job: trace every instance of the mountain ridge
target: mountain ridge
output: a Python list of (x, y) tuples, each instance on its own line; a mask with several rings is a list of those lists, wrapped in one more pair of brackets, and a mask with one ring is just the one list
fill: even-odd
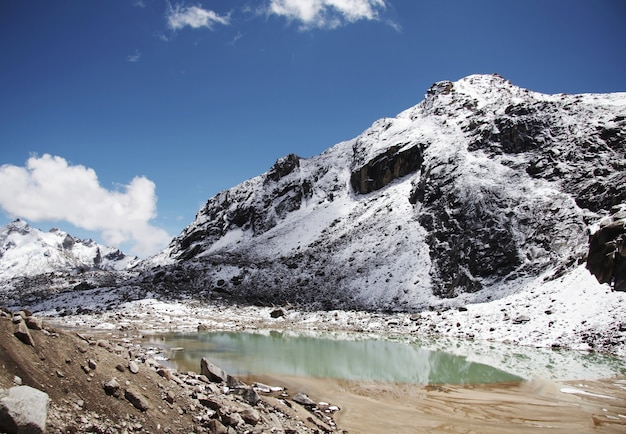
[[(626, 93), (569, 95), (546, 95), (519, 88), (497, 75), (473, 75), (454, 82), (437, 82), (428, 90), (423, 101), (392, 118), (381, 118), (356, 138), (336, 144), (318, 156), (303, 159), (293, 154), (279, 159), (269, 171), (210, 198), (193, 221), (163, 252), (144, 263), (163, 268), (149, 277), (155, 285), (174, 291), (182, 289), (207, 295), (225, 293), (264, 303), (311, 303), (327, 307), (389, 309), (422, 309), (442, 299), (471, 293), (473, 302), (495, 297), (506, 287), (521, 287), (526, 280), (547, 273), (555, 277), (584, 262), (587, 249), (587, 227), (626, 200), (626, 167), (624, 158)], [(176, 269), (179, 279), (173, 278), (167, 267)]]
[(517, 87), (498, 75), (473, 75), (454, 82), (444, 80), (429, 87), (423, 101), (392, 118), (381, 118), (355, 138), (338, 143), (315, 157), (305, 158), (292, 154), (279, 158), (268, 171), (211, 197), (192, 221), (162, 252), (135, 265), (130, 275), (89, 279), (89, 287), (135, 286), (176, 298), (189, 296), (208, 301), (224, 299), (269, 305), (289, 303), (320, 308), (417, 311), (445, 303), (473, 303), (497, 299), (522, 289), (527, 282), (540, 278), (553, 280), (586, 262), (589, 228), (626, 203), (626, 93), (567, 95), (546, 95)]
[(118, 249), (100, 245), (91, 239), (78, 239), (67, 233), (56, 228), (52, 228), (47, 233), (32, 227), (25, 220), (17, 219), (0, 229), (0, 259), (4, 266), (0, 267), (0, 279), (10, 279), (16, 277), (31, 277), (42, 273), (84, 271), (95, 269), (106, 271), (120, 271), (131, 268), (139, 263), (139, 258), (126, 255)]

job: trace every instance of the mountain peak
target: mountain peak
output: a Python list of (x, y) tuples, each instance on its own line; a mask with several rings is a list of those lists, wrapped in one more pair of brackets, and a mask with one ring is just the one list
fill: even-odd
[(32, 227), (25, 221), (18, 219), (0, 229), (0, 278), (9, 279), (19, 276), (30, 276), (57, 271), (70, 272), (88, 269), (121, 270), (134, 266), (139, 262), (139, 258), (126, 256), (116, 249), (99, 245), (91, 240), (80, 240), (59, 229), (53, 228), (47, 233)]

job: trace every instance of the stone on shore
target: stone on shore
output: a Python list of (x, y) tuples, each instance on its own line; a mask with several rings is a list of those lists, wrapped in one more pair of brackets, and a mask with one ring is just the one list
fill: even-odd
[(220, 368), (212, 363), (206, 358), (202, 358), (201, 363), (201, 374), (207, 377), (210, 381), (218, 383), (227, 381), (227, 374)]

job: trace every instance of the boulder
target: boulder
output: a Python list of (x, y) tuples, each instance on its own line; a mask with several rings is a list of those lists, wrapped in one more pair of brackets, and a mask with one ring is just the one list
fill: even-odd
[(220, 368), (212, 363), (206, 358), (201, 358), (201, 374), (207, 377), (210, 381), (218, 383), (221, 382), (226, 382), (228, 377), (226, 373)]
[(146, 411), (151, 407), (148, 401), (143, 395), (133, 388), (128, 388), (125, 392), (125, 398), (136, 408), (141, 411)]
[(253, 387), (249, 387), (241, 390), (241, 395), (244, 400), (249, 403), (249, 404), (254, 406), (258, 404), (261, 399), (257, 392), (256, 391)]
[(293, 401), (302, 405), (307, 406), (315, 406), (316, 404), (313, 400), (309, 398), (306, 394), (302, 393), (296, 393), (292, 398)]
[(270, 313), (271, 318), (278, 318), (283, 317), (285, 316), (285, 312), (282, 309), (279, 308), (272, 310)]
[(15, 330), (14, 335), (23, 343), (34, 347), (35, 345), (34, 341), (25, 322), (21, 320), (17, 325), (16, 332)]
[(118, 397), (120, 396), (120, 385), (116, 378), (111, 378), (111, 379), (103, 383), (103, 388), (106, 394)]
[(30, 316), (25, 318), (25, 320), (26, 324), (29, 329), (38, 330), (42, 330), (43, 326), (42, 320), (40, 318), (32, 317), (34, 316)]
[(16, 433), (25, 433), (32, 434), (45, 433), (46, 429), (46, 423), (49, 401), (49, 397), (46, 393), (28, 386), (17, 386), (6, 390), (0, 390), (0, 432), (4, 432), (9, 434)]

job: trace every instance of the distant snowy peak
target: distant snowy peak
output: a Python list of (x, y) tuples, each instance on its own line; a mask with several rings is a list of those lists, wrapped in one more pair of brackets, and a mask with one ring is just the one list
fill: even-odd
[(128, 256), (117, 249), (99, 245), (91, 239), (84, 240), (78, 239), (61, 230), (54, 228), (47, 233), (32, 227), (22, 220), (18, 219), (0, 229), (0, 279), (10, 279), (14, 277), (31, 276), (45, 273), (82, 271), (94, 269), (119, 271), (130, 268), (140, 262), (140, 258)]
[(226, 292), (268, 302), (320, 302), (331, 306), (406, 309), (420, 308), (440, 298), (464, 297), (468, 301), (496, 298), (543, 274), (561, 275), (585, 260), (588, 243), (587, 227), (626, 201), (626, 93), (570, 95), (547, 95), (517, 87), (498, 75), (473, 75), (454, 82), (442, 81), (430, 86), (422, 102), (392, 118), (381, 118), (354, 139), (337, 144), (320, 155), (306, 159), (291, 155), (279, 159), (269, 171), (212, 197), (198, 213), (195, 220), (161, 254), (146, 263), (174, 268), (173, 274), (160, 270), (154, 283), (168, 288)]

